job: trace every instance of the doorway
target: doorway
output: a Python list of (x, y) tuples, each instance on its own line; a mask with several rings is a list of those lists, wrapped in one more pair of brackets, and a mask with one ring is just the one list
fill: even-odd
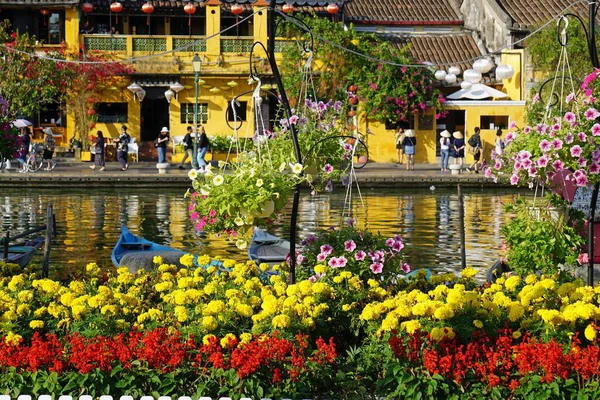
[(440, 152), (441, 148), (440, 139), (441, 138), (440, 133), (445, 130), (448, 130), (451, 134), (456, 131), (460, 131), (466, 138), (465, 129), (465, 110), (448, 110), (445, 117), (441, 118), (437, 121), (436, 138), (436, 156), (440, 157)]
[(146, 96), (142, 102), (141, 107), (140, 130), (141, 142), (151, 142), (155, 140), (162, 127), (166, 127), (169, 128), (169, 105), (164, 96), (164, 92), (168, 89), (165, 87), (146, 87)]

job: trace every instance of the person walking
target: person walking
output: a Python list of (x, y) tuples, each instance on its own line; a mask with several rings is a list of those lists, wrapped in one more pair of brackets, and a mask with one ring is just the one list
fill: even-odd
[(454, 139), (451, 147), (453, 155), (454, 160), (454, 164), (459, 164), (462, 168), (464, 161), (464, 155), (465, 143), (463, 134), (459, 131), (455, 131), (452, 135)]
[(482, 144), (480, 136), (480, 128), (475, 126), (474, 133), (468, 140), (469, 148), (469, 153), (473, 155), (474, 159), (473, 163), (468, 167), (467, 166), (466, 171), (471, 172), (471, 169), (473, 169), (475, 173), (479, 173), (478, 164), (481, 158), (482, 148)]
[(127, 158), (128, 150), (128, 145), (131, 139), (130, 135), (127, 132), (127, 128), (124, 124), (121, 128), (121, 133), (118, 138), (114, 138), (113, 142), (117, 144), (117, 160), (121, 165), (121, 171), (126, 171), (128, 168)]
[(184, 157), (180, 163), (178, 168), (180, 169), (184, 169), (184, 166), (183, 166), (185, 162), (188, 158), (192, 159), (193, 155), (193, 142), (192, 137), (193, 129), (190, 125), (187, 128), (187, 133), (184, 137), (182, 142), (184, 147), (185, 153)]
[(29, 127), (22, 128), (20, 143), (20, 147), (18, 161), (21, 167), (20, 172), (26, 172), (27, 170), (25, 166), (29, 152), (31, 141), (30, 131)]
[(98, 130), (95, 143), (95, 156), (94, 158), (95, 164), (89, 167), (94, 170), (98, 167), (100, 171), (105, 171), (105, 140), (102, 131)]
[(206, 172), (205, 168), (207, 164), (204, 158), (208, 150), (209, 145), (209, 141), (207, 136), (205, 130), (204, 126), (200, 125), (198, 128), (198, 133), (200, 134), (199, 138), (197, 160), (199, 168), (199, 171), (203, 173)]
[(440, 144), (441, 166), (441, 171), (443, 172), (448, 171), (449, 168), (448, 163), (449, 165), (450, 149), (451, 143), (450, 139), (451, 135), (447, 129), (441, 132)]
[(404, 154), (406, 154), (407, 158), (407, 170), (414, 170), (414, 157), (416, 150), (417, 139), (416, 139), (414, 130), (408, 128), (405, 132), (405, 137), (403, 141), (404, 150)]
[(404, 156), (404, 152), (403, 143), (405, 137), (405, 133), (403, 128), (401, 126), (397, 131), (395, 135), (395, 139), (397, 152), (398, 156), (398, 164), (402, 166)]
[(43, 129), (45, 136), (43, 144), (44, 148), (43, 155), (43, 161), (47, 163), (47, 168), (45, 168), (46, 171), (50, 171), (54, 169), (56, 165), (56, 161), (52, 160), (55, 147), (55, 143), (52, 130), (49, 126)]
[(505, 145), (504, 141), (502, 138), (502, 132), (501, 128), (498, 128), (496, 132), (495, 144), (495, 148), (494, 150), (496, 155), (499, 156), (503, 154), (503, 152)]
[(166, 154), (168, 141), (170, 140), (169, 130), (167, 127), (163, 127), (160, 132), (156, 140), (156, 145), (158, 153), (158, 163), (166, 163)]

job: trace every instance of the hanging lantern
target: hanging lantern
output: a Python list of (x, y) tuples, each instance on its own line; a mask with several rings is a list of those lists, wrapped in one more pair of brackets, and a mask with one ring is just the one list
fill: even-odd
[(445, 70), (439, 70), (435, 71), (434, 75), (436, 79), (441, 81), (445, 80), (447, 74)]
[(140, 102), (145, 98), (146, 92), (144, 89), (142, 89), (136, 93), (137, 97), (139, 98)]
[(196, 10), (196, 6), (191, 2), (184, 6), (184, 11), (187, 15), (188, 13), (188, 26), (191, 27), (191, 15), (195, 14)]
[(238, 16), (243, 13), (243, 9), (242, 5), (238, 4), (233, 4), (231, 7), (231, 11), (234, 15)]
[(463, 80), (461, 83), (461, 87), (463, 90), (467, 90), (471, 89), (471, 88), (473, 84), (469, 81)]
[(151, 15), (154, 11), (154, 7), (151, 2), (146, 2), (142, 7), (142, 9), (143, 13), (147, 14), (147, 24), (149, 27), (150, 23), (150, 13)]
[(169, 89), (166, 91), (165, 91), (164, 95), (168, 103), (170, 103), (172, 99), (175, 94), (175, 92), (173, 90)]
[(88, 2), (86, 2), (82, 4), (81, 8), (83, 12), (87, 14), (88, 13), (92, 12), (94, 7), (93, 8), (93, 4)]
[[(117, 2), (110, 4), (110, 11), (117, 14), (121, 12), (123, 8), (122, 4), (118, 2)], [(118, 25), (118, 14), (115, 19), (115, 21)]]
[(482, 77), (481, 73), (473, 69), (468, 69), (463, 72), (463, 76), (464, 80), (468, 81), (474, 84), (478, 83), (481, 81)]
[(507, 64), (500, 64), (496, 69), (495, 74), (496, 72), (496, 78), (499, 79), (511, 79), (513, 76), (515, 71), (514, 71), (513, 67)]
[(473, 64), (473, 69), (478, 72), (482, 74), (489, 72), (492, 69), (493, 65), (492, 61), (488, 59), (484, 58), (485, 59), (480, 59), (476, 60)]
[(218, 93), (222, 90), (221, 89), (217, 87), (214, 87), (209, 90), (212, 93)]
[(142, 90), (143, 90), (141, 86), (136, 83), (133, 83), (128, 86), (127, 85), (127, 89), (131, 91), (131, 92), (135, 94)]
[(50, 12), (49, 9), (45, 8), (41, 8), (40, 11), (40, 12), (43, 16), (47, 16)]
[(90, 116), (92, 116), (96, 114), (96, 111), (93, 109), (88, 109), (87, 111), (87, 115)]
[(178, 98), (178, 93), (185, 88), (183, 85), (178, 82), (174, 83), (175, 84), (170, 85), (170, 90), (172, 90), (175, 94), (177, 100)]
[(337, 13), (339, 10), (339, 6), (336, 4), (329, 4), (327, 7), (327, 13), (331, 14), (332, 15), (337, 14)]
[(460, 68), (456, 66), (452, 66), (448, 69), (448, 73), (452, 74), (457, 75), (457, 76), (461, 74), (461, 72), (462, 72)]
[(456, 83), (457, 79), (456, 75), (448, 73), (445, 77), (445, 81), (450, 84)]
[(282, 10), (285, 14), (290, 14), (294, 12), (294, 6), (291, 4), (284, 4)]
[(227, 83), (227, 87), (228, 86), (232, 88), (239, 86), (237, 82), (232, 80)]

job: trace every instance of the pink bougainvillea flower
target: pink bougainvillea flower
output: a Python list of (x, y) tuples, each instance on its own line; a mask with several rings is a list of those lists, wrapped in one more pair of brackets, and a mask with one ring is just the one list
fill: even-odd
[(592, 162), (588, 168), (590, 174), (598, 174), (600, 171), (600, 164), (599, 164), (596, 162)]
[(383, 268), (383, 264), (379, 262), (375, 262), (370, 265), (370, 267), (371, 271), (375, 274), (378, 274), (382, 273)]
[(347, 240), (349, 241), (345, 241), (344, 244), (345, 251), (352, 252), (356, 249), (356, 245), (354, 241), (352, 240)]
[(402, 262), (400, 268), (404, 273), (409, 273), (411, 270), (411, 268), (409, 264), (405, 262)]
[(584, 115), (587, 120), (594, 120), (600, 116), (600, 112), (594, 108), (589, 108), (589, 109), (585, 111)]
[(596, 79), (598, 71), (596, 70), (593, 71), (593, 72), (586, 76), (581, 86), (582, 91), (583, 90), (587, 89), (588, 85)]
[(342, 256), (339, 256), (337, 260), (337, 266), (338, 268), (342, 268), (346, 266), (348, 261), (346, 257)]
[(366, 255), (366, 253), (364, 251), (360, 250), (355, 254), (355, 260), (358, 261), (363, 261), (365, 259)]
[(514, 174), (513, 174), (510, 179), (511, 186), (512, 185), (517, 185), (518, 181), (519, 183), (519, 179), (518, 175)]
[(562, 149), (563, 143), (563, 141), (557, 138), (552, 141), (552, 147), (556, 150), (558, 150)]
[(573, 145), (575, 146), (571, 147), (570, 152), (572, 157), (580, 157), (580, 156), (582, 152), (582, 148), (578, 145)]
[(523, 129), (524, 134), (529, 134), (531, 131), (531, 127), (527, 126)]
[(540, 149), (544, 152), (547, 152), (551, 150), (552, 148), (552, 144), (548, 140), (544, 139), (539, 144)]
[(330, 245), (326, 244), (320, 247), (320, 250), (322, 254), (329, 255), (332, 253), (333, 249), (334, 248)]
[(576, 121), (576, 115), (572, 112), (567, 112), (564, 117), (565, 120), (571, 124), (575, 123)]
[(558, 160), (557, 160), (552, 163), (552, 165), (556, 172), (563, 170), (564, 168), (564, 163), (562, 161)]
[(570, 144), (572, 143), (574, 139), (574, 135), (572, 133), (568, 133), (565, 137), (565, 142), (566, 144)]
[(338, 262), (338, 258), (334, 257), (333, 257), (328, 261), (328, 265), (332, 268), (336, 268), (339, 267)]
[(333, 172), (334, 168), (329, 164), (325, 164), (323, 168), (323, 171), (328, 174), (331, 174)]
[(585, 142), (587, 139), (587, 135), (583, 132), (579, 132), (577, 135), (578, 139), (582, 142)]
[(190, 215), (190, 217), (192, 220), (196, 220), (199, 219), (199, 213), (195, 211)]

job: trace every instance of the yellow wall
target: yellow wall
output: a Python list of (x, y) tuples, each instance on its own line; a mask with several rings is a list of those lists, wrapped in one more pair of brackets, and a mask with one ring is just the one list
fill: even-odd
[(503, 64), (507, 64), (512, 66), (515, 72), (511, 79), (503, 79), (503, 91), (508, 94), (510, 99), (516, 101), (525, 100), (525, 79), (523, 71), (524, 56), (524, 50), (506, 50), (502, 53), (501, 58)]

